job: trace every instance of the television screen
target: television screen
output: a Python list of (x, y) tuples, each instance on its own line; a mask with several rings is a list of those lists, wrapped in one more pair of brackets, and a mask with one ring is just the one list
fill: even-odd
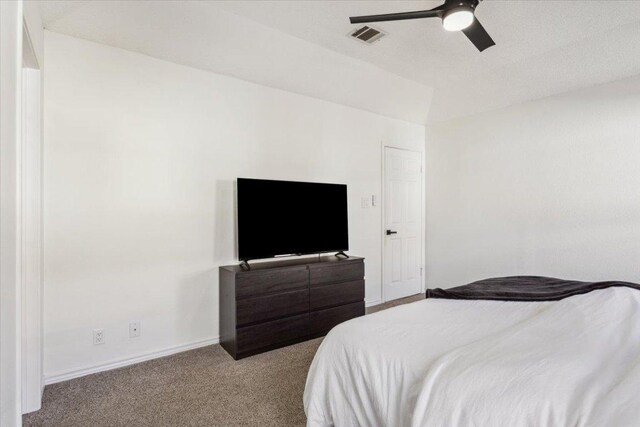
[(305, 254), (348, 250), (348, 232), (347, 189), (346, 185), (237, 178), (237, 189), (238, 251), (240, 260), (267, 258), (280, 255)]

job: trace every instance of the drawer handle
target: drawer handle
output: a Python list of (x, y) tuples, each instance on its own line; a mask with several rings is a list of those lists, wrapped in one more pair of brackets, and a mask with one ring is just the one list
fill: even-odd
[(386, 231), (386, 235), (398, 234), (397, 233), (397, 231), (387, 230)]

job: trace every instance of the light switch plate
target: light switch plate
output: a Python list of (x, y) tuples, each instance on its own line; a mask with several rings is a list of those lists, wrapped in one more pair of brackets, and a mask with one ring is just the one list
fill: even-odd
[(361, 200), (361, 206), (364, 210), (365, 209), (370, 207), (370, 198), (368, 197), (363, 197)]

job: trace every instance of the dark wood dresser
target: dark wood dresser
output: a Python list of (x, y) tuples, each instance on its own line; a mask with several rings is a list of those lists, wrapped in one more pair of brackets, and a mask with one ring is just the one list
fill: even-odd
[(364, 315), (364, 259), (357, 257), (342, 259), (332, 256), (260, 263), (252, 264), (251, 270), (244, 270), (237, 265), (220, 267), (220, 344), (235, 360), (252, 355), (324, 335), (336, 325), (352, 318)]

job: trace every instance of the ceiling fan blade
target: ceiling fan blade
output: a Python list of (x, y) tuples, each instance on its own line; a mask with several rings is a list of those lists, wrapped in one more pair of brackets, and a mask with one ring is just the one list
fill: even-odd
[(388, 21), (405, 20), (413, 19), (432, 18), (441, 16), (441, 10), (437, 8), (430, 10), (396, 13), (364, 16), (352, 17), (349, 18), (351, 23), (355, 24)]
[(495, 43), (491, 37), (480, 23), (476, 17), (473, 23), (468, 27), (462, 31), (475, 46), (481, 52), (490, 47), (495, 45)]

